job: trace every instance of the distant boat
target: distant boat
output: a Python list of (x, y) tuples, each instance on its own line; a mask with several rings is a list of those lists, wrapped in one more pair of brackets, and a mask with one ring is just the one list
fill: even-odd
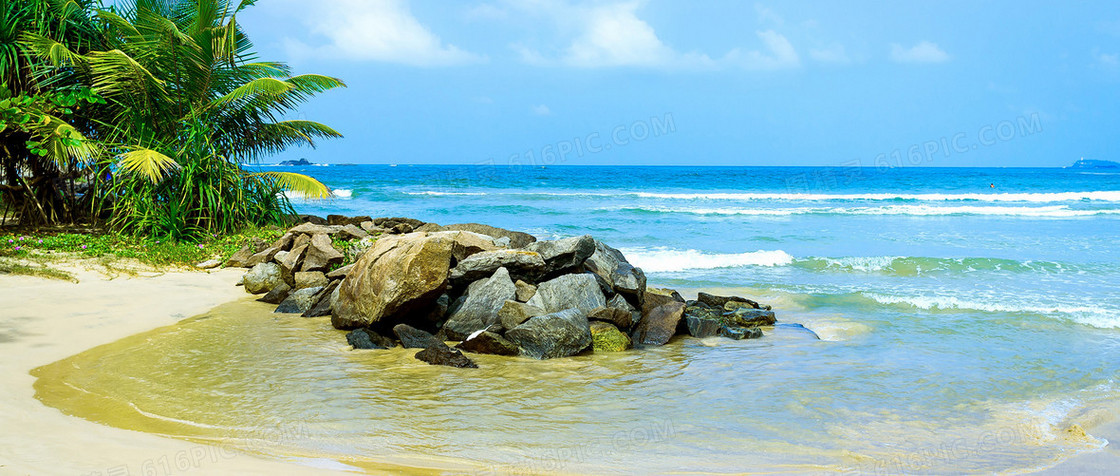
[(1120, 168), (1120, 163), (1112, 161), (1100, 160), (1091, 160), (1082, 158), (1077, 161), (1071, 166), (1068, 168), (1077, 169), (1115, 169)]

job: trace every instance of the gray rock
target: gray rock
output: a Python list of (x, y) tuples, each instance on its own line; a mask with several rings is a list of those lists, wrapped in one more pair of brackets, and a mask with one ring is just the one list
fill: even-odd
[(567, 309), (561, 311), (532, 318), (520, 325), (506, 332), (505, 337), (520, 348), (520, 354), (531, 358), (544, 359), (570, 356), (581, 352), (592, 345), (590, 326), (585, 314), (577, 309)]
[(504, 302), (513, 299), (516, 293), (516, 288), (505, 267), (496, 270), (490, 278), (477, 281), (469, 285), (465, 301), (451, 313), (442, 330), (451, 340), (462, 340), (476, 331), (487, 328), (498, 321), (498, 313)]
[(324, 234), (314, 234), (312, 237), (304, 257), (300, 271), (327, 271), (330, 265), (336, 264), (340, 264), (344, 261), (344, 256), (334, 248), (328, 235)]
[(415, 354), (415, 358), (433, 365), (441, 365), (460, 368), (479, 368), (476, 364), (458, 350), (452, 349), (445, 344), (441, 343), (438, 345), (433, 345)]
[(473, 281), (489, 275), (500, 268), (505, 268), (515, 275), (532, 275), (544, 269), (545, 263), (540, 254), (529, 251), (517, 249), (501, 249), (503, 250), (486, 251), (473, 254), (459, 262), (451, 271), (450, 277), (451, 281)]
[(322, 289), (321, 287), (313, 287), (300, 289), (290, 293), (287, 298), (282, 301), (275, 311), (277, 313), (297, 313), (301, 314), (311, 309), (316, 303), (316, 297)]
[(537, 307), (551, 313), (572, 308), (578, 309), (585, 315), (593, 310), (606, 304), (606, 300), (598, 284), (596, 277), (590, 274), (570, 274), (560, 276), (539, 285), (537, 291), (527, 304)]
[(640, 313), (627, 302), (620, 294), (615, 294), (605, 305), (592, 310), (589, 314), (589, 319), (600, 321), (609, 322), (622, 329), (629, 329), (640, 317)]
[(514, 344), (495, 332), (485, 331), (481, 331), (473, 334), (459, 344), (455, 347), (468, 352), (483, 354), (503, 355), (508, 356), (516, 355), (520, 352), (518, 346)]
[(302, 317), (320, 317), (330, 315), (332, 311), (333, 300), (332, 299), (336, 294), (340, 281), (330, 281), (314, 298), (315, 304), (309, 309), (302, 314)]
[(369, 237), (369, 233), (368, 233), (358, 226), (354, 224), (345, 224), (339, 232), (339, 236), (343, 239), (350, 240), (360, 240)]
[(686, 305), (682, 302), (672, 301), (651, 310), (647, 315), (645, 315), (635, 328), (633, 335), (633, 340), (636, 345), (653, 346), (664, 345), (674, 336), (684, 312)]
[(336, 234), (342, 231), (343, 226), (333, 225), (318, 225), (310, 223), (304, 223), (290, 229), (289, 232), (298, 234), (315, 235), (317, 234), (332, 235)]
[(536, 238), (526, 233), (508, 230), (487, 225), (472, 223), (454, 224), (441, 227), (441, 230), (448, 231), (453, 231), (457, 230), (464, 231), (468, 231), (485, 235), (500, 239), (505, 238), (509, 239), (508, 246), (512, 248), (522, 248), (531, 243), (535, 242)]
[(245, 262), (246, 265), (251, 267), (261, 263), (272, 261), (275, 255), (283, 249), (276, 247), (269, 247), (249, 257)]
[(361, 223), (373, 220), (368, 216), (360, 216), (350, 217), (342, 215), (328, 215), (326, 220), (328, 225), (336, 225), (340, 226), (351, 225), (358, 225)]
[(363, 328), (348, 332), (346, 336), (348, 343), (355, 349), (386, 349), (395, 347), (395, 343), (392, 339), (382, 336), (371, 330)]
[(403, 347), (408, 348), (427, 348), (434, 345), (445, 345), (444, 342), (438, 339), (430, 333), (410, 326), (406, 324), (399, 324), (393, 327), (393, 332), (401, 342)]
[(534, 285), (518, 279), (515, 283), (517, 289), (516, 294), (516, 300), (523, 303), (531, 299), (536, 292), (537, 287)]
[(605, 281), (610, 288), (629, 297), (632, 301), (639, 305), (642, 301), (646, 287), (646, 276), (642, 270), (629, 264), (621, 252), (595, 239), (595, 251), (584, 263), (585, 269), (597, 275)]
[(276, 286), (262, 297), (258, 299), (258, 301), (276, 305), (284, 301), (292, 291), (291, 287), (286, 283), (282, 282)]
[(567, 238), (558, 240), (540, 241), (528, 244), (523, 249), (539, 253), (546, 263), (546, 268), (549, 273), (554, 274), (569, 270), (584, 263), (595, 251), (595, 240), (589, 235)]
[(308, 234), (299, 234), (293, 241), (291, 250), (303, 246), (309, 245), (312, 237), (312, 235)]
[(725, 326), (720, 329), (720, 335), (737, 340), (759, 338), (763, 335), (762, 331), (757, 327), (747, 327)]
[(498, 316), (499, 322), (503, 329), (512, 329), (533, 317), (539, 316), (547, 314), (547, 312), (539, 308), (521, 302), (509, 300), (504, 303), (498, 312)]
[(685, 318), (689, 334), (694, 337), (701, 338), (719, 335), (721, 330), (722, 325), (718, 319), (708, 318), (693, 316), (686, 316)]
[(773, 325), (776, 321), (775, 312), (763, 309), (756, 309), (748, 307), (740, 307), (733, 311), (724, 313), (723, 317), (726, 323), (731, 326), (735, 326), (748, 327), (752, 326)]
[(274, 257), (274, 261), (289, 272), (293, 273), (297, 271), (300, 264), (308, 247), (307, 243), (294, 247), (289, 251), (282, 255), (278, 254)]
[(256, 265), (245, 274), (243, 281), (246, 291), (252, 294), (258, 294), (267, 292), (274, 288), (283, 281), (281, 274), (280, 266), (274, 263), (268, 262), (264, 262)]
[(212, 269), (217, 267), (221, 265), (222, 261), (219, 259), (211, 259), (195, 264), (195, 267), (201, 269)]
[(327, 285), (329, 281), (324, 273), (320, 271), (315, 271), (301, 272), (303, 271), (294, 273), (295, 289), (299, 289), (313, 287), (323, 287)]

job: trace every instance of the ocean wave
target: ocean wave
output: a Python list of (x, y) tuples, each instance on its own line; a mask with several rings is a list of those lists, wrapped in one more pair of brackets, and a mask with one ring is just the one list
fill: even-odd
[(352, 198), (352, 190), (346, 189), (335, 189), (331, 191), (336, 197), (343, 198)]
[(428, 191), (422, 191), (420, 192), (403, 192), (407, 195), (420, 196), (485, 196), (489, 193), (481, 192), (450, 192)]
[(569, 192), (458, 192), (422, 191), (420, 192), (405, 192), (410, 195), (446, 196), (467, 195), (535, 196), (544, 197), (625, 197), (670, 200), (723, 201), (771, 201), (782, 202), (786, 201), (807, 202), (838, 201), (891, 201), (946, 202), (971, 201), (980, 202), (1011, 202), (1042, 203), (1096, 201), (1101, 202), (1120, 202), (1120, 191), (1050, 192), (1018, 193), (935, 193), (915, 194), (893, 193), (829, 194), (799, 193), (747, 193), (725, 192), (670, 193), (636, 192), (629, 191), (609, 192), (577, 191)]
[(705, 252), (693, 249), (681, 250), (660, 247), (658, 248), (643, 248), (621, 249), (629, 262), (647, 272), (669, 272), (696, 269), (711, 269), (750, 266), (783, 266), (792, 263), (794, 258), (783, 250), (762, 250), (751, 252), (726, 254)]
[(891, 205), (878, 207), (809, 207), (771, 208), (700, 208), (629, 206), (598, 208), (602, 210), (613, 210), (640, 213), (651, 213), (736, 216), (848, 215), (895, 215), (918, 216), (953, 216), (966, 215), (1059, 218), (1069, 218), (1120, 214), (1120, 209), (1099, 209), (1091, 210), (1075, 209), (1062, 205), (1034, 207), (980, 206)]
[(888, 305), (899, 305), (929, 311), (978, 311), (998, 313), (1025, 313), (1056, 317), (1099, 328), (1120, 328), (1120, 309), (1110, 309), (1097, 306), (1087, 306), (1060, 304), (1048, 304), (1035, 300), (1024, 302), (1013, 300), (977, 300), (963, 299), (952, 296), (931, 296), (927, 295), (909, 296), (888, 295), (870, 292), (862, 292), (860, 294), (881, 304)]
[(886, 256), (873, 256), (869, 257), (846, 257), (838, 258), (814, 257), (795, 260), (794, 266), (812, 271), (827, 271), (873, 273), (885, 273), (906, 276), (914, 276), (933, 273), (946, 273), (953, 274), (984, 271), (1062, 273), (1083, 271), (1082, 267), (1047, 261), (1020, 261), (997, 258), (949, 258)]

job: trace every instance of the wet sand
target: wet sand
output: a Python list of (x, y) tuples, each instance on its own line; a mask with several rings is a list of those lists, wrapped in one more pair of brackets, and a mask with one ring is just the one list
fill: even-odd
[(110, 279), (100, 273), (79, 268), (71, 268), (79, 283), (20, 276), (0, 275), (0, 396), (0, 474), (303, 474), (322, 474), (331, 472), (292, 462), (273, 461), (215, 446), (204, 445), (109, 427), (66, 415), (41, 403), (34, 396), (32, 369), (100, 345), (197, 315), (225, 302), (246, 297), (243, 288), (234, 285), (244, 271), (236, 269), (196, 272), (143, 273), (139, 276)]

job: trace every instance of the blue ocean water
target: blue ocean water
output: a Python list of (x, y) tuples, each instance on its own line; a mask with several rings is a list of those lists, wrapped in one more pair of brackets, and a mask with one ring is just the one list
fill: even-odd
[[(744, 398), (781, 400), (782, 409), (752, 414), (757, 420), (734, 431), (751, 432), (752, 425), (774, 425), (758, 441), (772, 441), (776, 433), (786, 441), (850, 450), (856, 440), (866, 442), (860, 454), (915, 454), (964, 438), (973, 443), (1009, 430), (1015, 443), (926, 466), (898, 466), (901, 472), (984, 471), (1045, 466), (1075, 452), (1102, 447), (1104, 439), (1072, 430), (1088, 411), (1120, 400), (1120, 290), (1120, 174), (1109, 170), (954, 168), (654, 167), (563, 166), (547, 167), (360, 165), (291, 168), (318, 178), (336, 191), (337, 198), (325, 201), (294, 200), (303, 213), (411, 217), (442, 224), (476, 222), (525, 231), (544, 239), (590, 234), (619, 249), (647, 273), (651, 285), (688, 289), (726, 290), (773, 304), (780, 322), (802, 323), (828, 344), (810, 349), (780, 344), (780, 332), (753, 345), (770, 346), (774, 361), (729, 363), (753, 368), (751, 380), (731, 392)], [(741, 359), (731, 350), (714, 358)]]

